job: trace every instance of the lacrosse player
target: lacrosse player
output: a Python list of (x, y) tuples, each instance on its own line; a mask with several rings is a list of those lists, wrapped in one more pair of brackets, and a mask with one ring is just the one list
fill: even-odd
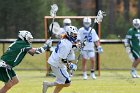
[[(62, 38), (65, 36), (66, 32), (65, 30), (67, 26), (71, 26), (71, 19), (67, 18), (66, 17), (63, 21), (63, 26), (64, 27), (60, 28), (60, 30), (57, 36), (56, 37), (61, 39)], [(67, 58), (70, 63), (74, 60), (75, 60), (75, 54), (73, 50), (74, 49), (72, 49), (68, 56), (68, 58)], [(73, 75), (73, 70), (71, 70), (73, 69), (69, 70), (70, 77), (74, 76)]]
[(102, 53), (103, 51), (102, 46), (101, 48), (100, 43), (98, 35), (97, 35), (95, 30), (94, 29), (90, 27), (92, 23), (91, 18), (87, 17), (84, 17), (83, 20), (83, 26), (85, 27), (81, 27), (78, 32), (77, 39), (78, 41), (83, 43), (83, 45), (81, 49), (82, 57), (82, 65), (83, 75), (83, 79), (87, 80), (86, 79), (88, 78), (86, 70), (87, 69), (86, 66), (86, 60), (89, 59), (90, 59), (91, 66), (90, 64), (91, 73), (90, 75), (93, 79), (97, 79), (96, 78), (94, 71), (95, 71), (94, 66), (95, 55), (94, 42), (97, 47), (97, 49), (98, 53)]
[(50, 82), (44, 81), (43, 84), (43, 88), (42, 93), (46, 93), (46, 92), (49, 86), (50, 87), (55, 86), (54, 92), (52, 93), (58, 93), (63, 89), (61, 88), (70, 86), (70, 82), (71, 82), (69, 74), (67, 71), (67, 64), (69, 68), (75, 70), (77, 69), (77, 66), (76, 65), (72, 63), (68, 63), (68, 59), (67, 59), (70, 52), (71, 52), (73, 43), (77, 35), (77, 28), (73, 26), (67, 26), (65, 30), (66, 32), (65, 36), (62, 38), (61, 39), (58, 43), (56, 48), (55, 49), (52, 53), (48, 60), (48, 62), (50, 65), (52, 70), (56, 77), (56, 81), (52, 82)]
[(0, 93), (7, 93), (8, 90), (12, 87), (19, 82), (18, 78), (14, 70), (12, 69), (16, 66), (21, 63), (22, 59), (24, 58), (27, 53), (28, 53), (33, 56), (35, 54), (40, 54), (44, 52), (50, 47), (52, 42), (50, 41), (52, 40), (49, 40), (44, 44), (45, 45), (39, 48), (32, 48), (31, 44), (33, 39), (33, 38), (32, 34), (28, 31), (22, 30), (24, 31), (19, 31), (18, 35), (18, 39), (10, 45), (5, 53), (1, 56), (0, 63), (0, 80), (4, 82), (6, 84), (0, 89)]
[(63, 34), (64, 36), (66, 32), (65, 30), (67, 26), (71, 26), (71, 20), (68, 18), (67, 18), (63, 20), (63, 27), (59, 29), (61, 30), (59, 32), (56, 36), (58, 38), (63, 38)]
[(128, 53), (129, 57), (133, 63), (132, 64), (131, 72), (130, 73), (133, 78), (140, 78), (140, 77), (137, 73), (136, 69), (138, 65), (140, 62), (140, 19), (136, 19), (138, 18), (134, 19), (133, 18), (132, 25), (133, 23), (133, 27), (129, 29), (126, 35), (124, 45), (125, 43), (126, 52)]

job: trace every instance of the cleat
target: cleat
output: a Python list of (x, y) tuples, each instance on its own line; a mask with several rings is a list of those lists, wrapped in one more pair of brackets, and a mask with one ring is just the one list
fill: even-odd
[(136, 70), (131, 70), (130, 75), (131, 73), (132, 78), (140, 78), (140, 76), (137, 74)]
[(45, 81), (43, 81), (43, 86), (42, 93), (46, 93), (48, 88), (49, 86), (50, 88), (49, 82)]
[(88, 77), (87, 74), (83, 74), (83, 79), (86, 80), (87, 80)]
[(91, 73), (90, 75), (92, 79), (96, 79), (96, 77), (94, 73)]

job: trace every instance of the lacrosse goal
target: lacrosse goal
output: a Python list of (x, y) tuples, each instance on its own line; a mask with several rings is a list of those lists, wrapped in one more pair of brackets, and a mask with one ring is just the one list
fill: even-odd
[[(52, 20), (54, 18), (50, 16), (44, 16), (44, 27), (45, 39), (48, 39), (49, 37), (49, 33), (48, 35), (49, 30), (48, 32), (49, 27), (49, 23), (50, 25), (49, 20)], [(56, 15), (55, 20), (60, 20), (62, 23), (63, 19), (68, 18), (70, 18), (72, 21), (72, 25), (77, 26), (78, 28), (78, 25), (75, 25), (73, 22), (73, 20), (81, 20), (85, 17), (88, 17), (86, 16), (57, 16)], [(100, 57), (98, 53), (96, 55), (96, 70), (98, 70), (98, 76), (100, 76)], [(49, 52), (46, 52), (46, 71), (47, 69), (46, 76), (48, 74), (49, 70), (48, 66), (48, 62), (47, 61), (49, 56)], [(98, 24), (97, 29), (97, 33), (99, 37), (100, 39), (101, 37), (100, 38), (101, 34), (101, 24)], [(90, 17), (91, 19), (95, 19), (96, 16), (87, 16)], [(83, 25), (81, 24), (79, 24), (79, 26), (80, 27)], [(60, 25), (61, 27), (61, 24)]]

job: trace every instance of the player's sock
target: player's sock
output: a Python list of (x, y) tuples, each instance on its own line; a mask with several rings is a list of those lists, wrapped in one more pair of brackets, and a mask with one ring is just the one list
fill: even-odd
[(92, 79), (96, 79), (95, 73), (93, 72), (95, 72), (94, 69), (91, 69), (91, 74), (90, 75)]
[(88, 78), (87, 73), (88, 72), (83, 72), (83, 79), (86, 80)]
[(137, 78), (137, 75), (136, 68), (132, 67), (131, 69), (131, 73), (130, 71), (132, 77), (135, 78)]

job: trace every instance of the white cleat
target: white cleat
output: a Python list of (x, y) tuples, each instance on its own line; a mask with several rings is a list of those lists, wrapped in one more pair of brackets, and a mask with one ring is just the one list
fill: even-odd
[(87, 80), (88, 77), (87, 74), (83, 74), (83, 79), (86, 80)]
[(140, 78), (140, 76), (138, 75), (136, 70), (131, 70), (130, 75), (131, 73), (132, 78)]
[(92, 79), (96, 79), (96, 77), (94, 73), (91, 73), (90, 75)]
[(42, 93), (46, 93), (48, 88), (49, 86), (50, 88), (49, 83), (50, 82), (44, 81), (43, 81), (43, 86)]

